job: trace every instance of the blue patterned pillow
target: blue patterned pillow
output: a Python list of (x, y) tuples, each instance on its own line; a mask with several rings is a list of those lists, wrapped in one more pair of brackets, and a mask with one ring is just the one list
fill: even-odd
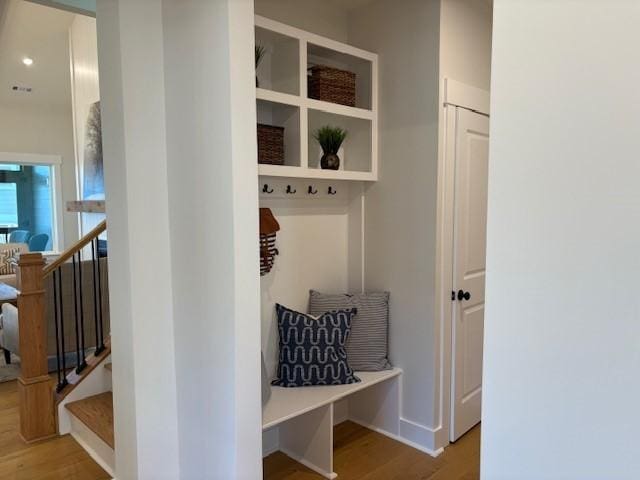
[(355, 375), (348, 363), (345, 345), (350, 333), (352, 321), (357, 312), (355, 308), (344, 310), (328, 312), (317, 318), (294, 311), (277, 304), (276, 309), (280, 342), (279, 362), (276, 379), (272, 381), (273, 386), (292, 387), (319, 385), (335, 385), (356, 383), (360, 381)]

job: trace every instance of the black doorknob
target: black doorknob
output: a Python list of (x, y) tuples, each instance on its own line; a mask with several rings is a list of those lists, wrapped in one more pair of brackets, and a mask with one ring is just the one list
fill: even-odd
[(459, 301), (466, 300), (470, 300), (471, 296), (469, 292), (464, 292), (464, 291), (460, 289), (457, 294), (457, 298)]

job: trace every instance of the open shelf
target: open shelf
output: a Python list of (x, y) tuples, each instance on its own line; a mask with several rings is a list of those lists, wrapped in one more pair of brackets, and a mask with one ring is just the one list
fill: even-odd
[(373, 63), (371, 60), (338, 51), (312, 43), (307, 43), (307, 68), (317, 65), (326, 66), (355, 73), (356, 85), (356, 99), (355, 107), (360, 109), (371, 110), (373, 105), (372, 83), (373, 67)]
[(268, 125), (282, 127), (284, 128), (284, 165), (289, 166), (301, 166), (301, 143), (300, 112), (299, 107), (262, 100), (257, 100), (257, 117), (258, 123)]
[(271, 165), (261, 164), (259, 167), (259, 176), (296, 178), (319, 179), (334, 180), (357, 181), (375, 181), (377, 180), (371, 172), (348, 171), (342, 170), (326, 170), (311, 168)]
[(355, 172), (372, 172), (372, 140), (371, 136), (372, 130), (370, 121), (356, 118), (343, 116), (315, 110), (308, 110), (308, 168), (313, 169), (320, 169), (320, 160), (323, 153), (320, 146), (313, 136), (318, 129), (326, 125), (342, 128), (347, 131), (347, 136), (338, 155), (340, 159), (340, 170)]
[(300, 95), (300, 43), (298, 39), (286, 36), (276, 32), (256, 26), (255, 31), (255, 43), (265, 48), (265, 53), (256, 72), (259, 87), (277, 92), (295, 95)]
[(301, 106), (301, 97), (296, 95), (287, 94), (273, 91), (261, 88), (256, 88), (256, 97), (258, 101), (262, 100), (271, 102), (284, 104), (298, 107)]
[[(257, 71), (260, 84), (256, 91), (258, 122), (269, 125), (284, 127), (284, 140), (285, 160), (284, 165), (259, 164), (259, 175), (264, 176), (318, 179), (363, 181), (376, 181), (378, 169), (377, 144), (377, 55), (256, 15), (256, 43), (266, 48), (265, 55)], [(324, 65), (356, 73), (356, 107), (307, 98), (307, 68), (311, 65)], [(340, 152), (341, 166), (339, 170), (324, 170), (320, 168), (321, 149), (312, 135), (322, 125), (340, 126), (348, 131), (348, 136)]]

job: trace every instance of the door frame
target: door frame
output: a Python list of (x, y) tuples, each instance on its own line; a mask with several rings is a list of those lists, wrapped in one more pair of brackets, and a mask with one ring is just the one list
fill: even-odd
[(436, 294), (435, 303), (437, 324), (440, 334), (436, 336), (436, 351), (439, 350), (439, 406), (437, 413), (440, 423), (437, 430), (436, 448), (444, 447), (450, 443), (451, 421), (452, 357), (453, 353), (452, 336), (453, 304), (451, 300), (453, 285), (454, 200), (455, 189), (456, 117), (457, 108), (463, 108), (489, 117), (490, 107), (490, 92), (445, 77), (443, 83), (443, 97), (441, 145), (441, 153), (438, 158), (436, 248)]

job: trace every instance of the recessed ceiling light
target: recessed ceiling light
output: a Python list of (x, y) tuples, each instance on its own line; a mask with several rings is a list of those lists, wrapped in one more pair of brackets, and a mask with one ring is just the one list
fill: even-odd
[(22, 63), (27, 66), (31, 66), (33, 63), (33, 59), (28, 57), (24, 57), (26, 58), (23, 58)]

